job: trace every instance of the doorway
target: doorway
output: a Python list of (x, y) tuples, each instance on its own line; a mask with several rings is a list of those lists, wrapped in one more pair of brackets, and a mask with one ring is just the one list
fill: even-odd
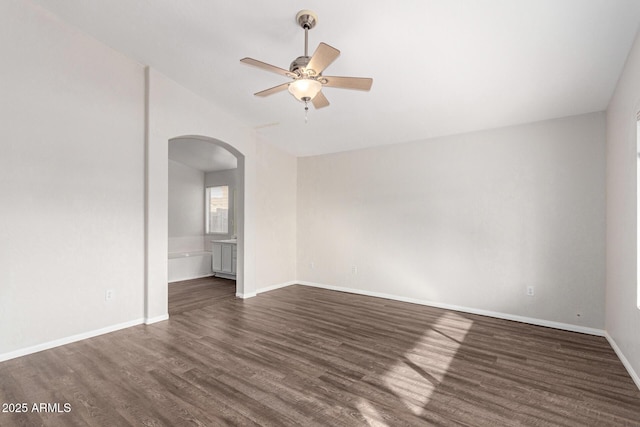
[[(242, 294), (244, 287), (244, 176), (244, 156), (236, 149), (223, 141), (203, 136), (181, 136), (169, 140), (168, 153), (168, 239), (167, 248), (169, 253), (168, 270), (168, 279), (169, 283), (186, 280), (204, 283), (211, 278), (212, 270), (213, 241), (234, 242), (233, 274), (226, 279), (235, 279), (235, 294)], [(218, 198), (212, 200), (213, 189), (224, 188), (224, 204)], [(168, 295), (176, 294), (175, 289), (168, 289)]]

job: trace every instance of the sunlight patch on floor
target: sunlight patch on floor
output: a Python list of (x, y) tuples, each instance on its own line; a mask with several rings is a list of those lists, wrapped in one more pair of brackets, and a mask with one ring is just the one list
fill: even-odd
[(440, 317), (408, 351), (384, 374), (384, 384), (417, 415), (421, 414), (424, 407), (428, 402), (431, 396), (445, 376), (451, 363), (474, 322), (455, 313), (447, 312)]
[(388, 425), (384, 420), (377, 410), (375, 406), (368, 401), (364, 399), (360, 399), (356, 404), (358, 410), (365, 420), (368, 426), (373, 427), (387, 427)]

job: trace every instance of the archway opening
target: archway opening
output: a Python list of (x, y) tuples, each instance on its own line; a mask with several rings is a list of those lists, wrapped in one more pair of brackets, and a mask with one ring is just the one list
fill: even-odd
[[(173, 185), (184, 186), (193, 194), (172, 196), (170, 191), (168, 203), (168, 250), (169, 254), (168, 267), (168, 282), (187, 279), (195, 275), (204, 273), (203, 267), (208, 262), (213, 266), (209, 273), (236, 280), (236, 295), (244, 294), (245, 202), (245, 159), (243, 154), (234, 147), (227, 143), (214, 138), (196, 135), (186, 135), (169, 139), (169, 177), (173, 173), (180, 177), (178, 184), (169, 182), (169, 186)], [(233, 242), (233, 269), (227, 266), (216, 268), (215, 256), (222, 256), (217, 251), (219, 244), (213, 242)], [(191, 256), (196, 254), (199, 247), (207, 257), (213, 257), (212, 261), (197, 261)], [(202, 183), (201, 196), (198, 199), (196, 184), (200, 178)], [(225, 252), (224, 263), (230, 261)], [(225, 196), (219, 199), (215, 196)]]

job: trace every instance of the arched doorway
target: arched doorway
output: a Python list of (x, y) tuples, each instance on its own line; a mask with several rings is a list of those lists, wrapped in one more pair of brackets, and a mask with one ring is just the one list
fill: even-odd
[[(215, 157), (217, 152), (221, 158), (223, 153), (228, 155), (230, 153), (236, 160), (236, 179), (234, 191), (235, 213), (234, 230), (228, 233), (237, 236), (237, 250), (236, 293), (242, 295), (244, 288), (244, 229), (244, 212), (245, 190), (244, 182), (245, 172), (245, 168), (244, 155), (234, 147), (227, 143), (214, 138), (196, 135), (186, 135), (169, 139), (169, 151), (171, 152), (172, 144), (178, 144), (185, 146), (196, 148), (200, 147), (200, 152), (191, 153), (190, 155), (203, 153), (202, 157)], [(202, 164), (206, 165), (216, 161), (216, 159), (210, 158), (202, 158)], [(207, 145), (213, 146), (210, 151), (205, 150)], [(200, 168), (206, 168), (205, 165)]]

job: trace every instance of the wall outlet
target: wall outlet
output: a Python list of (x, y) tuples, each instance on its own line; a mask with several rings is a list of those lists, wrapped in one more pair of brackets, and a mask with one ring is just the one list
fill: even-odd
[(105, 291), (105, 301), (111, 301), (114, 297), (114, 291), (113, 289), (109, 289)]
[(351, 270), (352, 274), (357, 274), (358, 272), (358, 267), (354, 265), (355, 266), (352, 266)]
[(534, 287), (532, 286), (528, 286), (527, 289), (527, 296), (534, 296), (535, 292), (534, 291)]
[(311, 269), (315, 269), (315, 261), (314, 263), (313, 261), (309, 263), (310, 270)]

